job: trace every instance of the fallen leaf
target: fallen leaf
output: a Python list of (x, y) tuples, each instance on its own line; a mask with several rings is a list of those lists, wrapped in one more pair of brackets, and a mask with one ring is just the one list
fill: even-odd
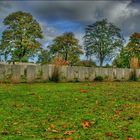
[(130, 106), (127, 104), (124, 105), (125, 109), (126, 108)]
[(68, 131), (63, 134), (65, 135), (71, 135), (76, 131)]
[(111, 132), (107, 132), (106, 135), (109, 136), (113, 136), (113, 133)]
[(116, 114), (120, 114), (120, 110), (116, 110), (118, 109), (114, 110), (115, 115)]
[(55, 127), (54, 123), (53, 125), (52, 123), (50, 126), (51, 129), (54, 129)]
[(134, 140), (134, 139), (130, 137), (128, 138), (126, 139), (128, 140)]
[(64, 128), (68, 127), (64, 124), (60, 127)]
[(89, 91), (81, 89), (80, 92), (83, 93), (87, 93)]
[(83, 120), (82, 123), (82, 127), (85, 128), (89, 128), (91, 126), (89, 125), (96, 124), (96, 122), (91, 122), (87, 120)]
[(16, 125), (17, 123), (18, 122), (13, 122), (13, 125)]
[(51, 128), (50, 127), (47, 129), (45, 130), (51, 131)]
[(52, 129), (56, 127), (54, 126), (51, 127), (51, 126), (46, 130), (56, 133), (60, 132), (60, 130), (58, 130)]
[(85, 128), (89, 128), (90, 126), (90, 122), (86, 120), (85, 119), (82, 123), (82, 127)]
[(67, 140), (74, 140), (71, 138), (67, 138)]
[(90, 124), (96, 124), (96, 122), (90, 122)]
[(56, 126), (53, 124), (52, 123), (48, 129), (48, 131), (52, 131), (52, 128), (53, 130)]
[(50, 131), (56, 133), (61, 132), (58, 130), (53, 129), (53, 130)]

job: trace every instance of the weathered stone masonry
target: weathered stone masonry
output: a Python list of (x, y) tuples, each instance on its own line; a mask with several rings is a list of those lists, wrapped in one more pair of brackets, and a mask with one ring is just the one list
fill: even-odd
[[(98, 68), (92, 67), (72, 66), (61, 66), (56, 68), (58, 68), (58, 70), (59, 80), (63, 82), (67, 82), (82, 81), (80, 82), (89, 81), (93, 81), (95, 77), (100, 76), (101, 76), (106, 80), (114, 81), (115, 80), (125, 81), (129, 80), (131, 76), (133, 71), (132, 69), (122, 68)], [(45, 65), (25, 64), (14, 64), (16, 65), (10, 64), (0, 64), (0, 82), (11, 82), (15, 83), (26, 82), (45, 82), (50, 81), (54, 73), (56, 67), (53, 65)], [(137, 69), (136, 71), (136, 75), (139, 80), (140, 78), (140, 69)]]

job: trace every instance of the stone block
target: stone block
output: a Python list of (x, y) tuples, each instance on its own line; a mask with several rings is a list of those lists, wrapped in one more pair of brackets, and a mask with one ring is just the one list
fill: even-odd
[(74, 81), (75, 76), (74, 73), (74, 67), (72, 66), (68, 66), (67, 71), (67, 81)]
[(11, 79), (12, 83), (20, 83), (21, 78), (20, 80), (21, 76), (21, 65), (11, 65), (11, 70), (12, 74)]
[(59, 69), (59, 80), (63, 82), (67, 81), (67, 72), (68, 66), (61, 66)]
[(136, 75), (137, 79), (139, 79), (140, 81), (140, 69), (136, 69)]
[(36, 71), (36, 66), (32, 65), (28, 65), (27, 68), (27, 82), (30, 82), (28, 83), (33, 82), (35, 81)]
[(5, 64), (0, 64), (0, 82), (4, 82), (5, 75), (5, 71), (6, 67)]
[(49, 80), (49, 65), (42, 65), (42, 80), (45, 81)]

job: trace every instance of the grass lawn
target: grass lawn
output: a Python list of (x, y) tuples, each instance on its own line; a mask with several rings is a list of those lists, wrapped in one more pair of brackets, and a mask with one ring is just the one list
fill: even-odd
[(0, 84), (0, 140), (40, 140), (45, 139), (78, 140), (140, 140), (140, 82), (117, 82), (109, 83), (99, 82), (93, 83), (46, 83), (24, 84)]

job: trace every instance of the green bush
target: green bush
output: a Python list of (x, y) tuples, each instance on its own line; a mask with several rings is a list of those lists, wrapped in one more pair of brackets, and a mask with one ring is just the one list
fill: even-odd
[(90, 60), (83, 60), (79, 62), (75, 65), (79, 66), (92, 67), (96, 67), (96, 63)]
[(130, 81), (137, 81), (136, 73), (135, 69), (134, 72), (133, 70), (130, 77)]
[(54, 71), (51, 78), (48, 80), (55, 82), (59, 82), (59, 67), (55, 66)]
[(95, 81), (103, 81), (103, 77), (101, 76), (96, 76), (94, 80)]

